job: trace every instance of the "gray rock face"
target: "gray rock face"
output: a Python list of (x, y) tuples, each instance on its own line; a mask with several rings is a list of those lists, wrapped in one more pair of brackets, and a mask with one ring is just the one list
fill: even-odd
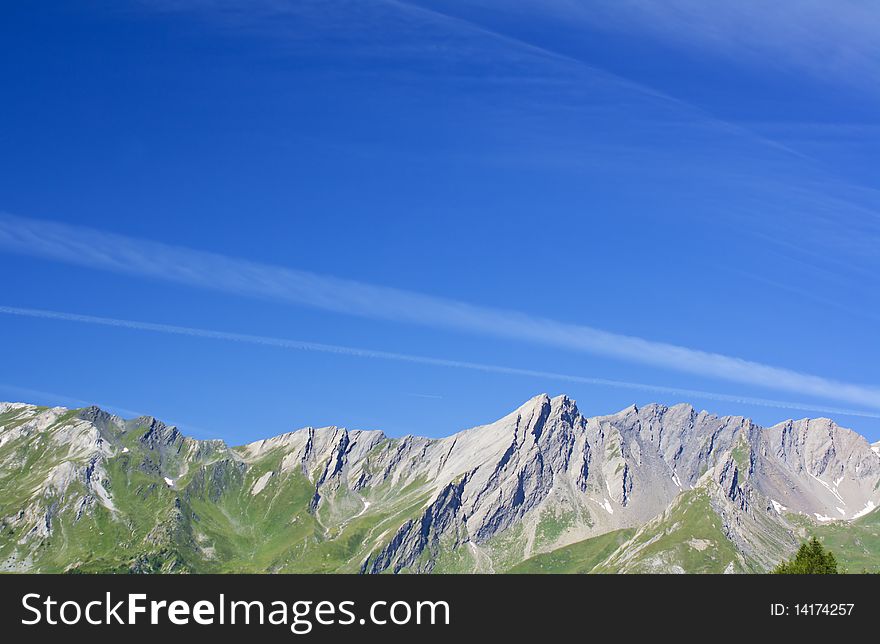
[[(393, 441), (376, 432), (350, 432), (339, 428), (310, 429), (246, 446), (245, 453), (252, 457), (277, 444), (289, 451), (284, 460), (300, 464), (307, 476), (318, 463), (326, 463), (315, 480), (317, 506), (325, 489), (359, 489), (387, 484), (400, 489), (416, 485), (430, 490), (430, 499), (418, 520), (407, 521), (374, 557), (364, 562), (364, 571), (398, 570), (416, 565), (419, 570), (431, 570), (432, 558), (423, 554), (445, 547), (482, 546), (515, 525), (522, 530), (523, 557), (620, 528), (640, 526), (666, 509), (678, 495), (713, 477), (729, 494), (724, 508), (748, 516), (755, 508), (778, 515), (785, 511), (807, 514), (816, 521), (854, 518), (879, 505), (880, 457), (864, 438), (825, 419), (789, 421), (765, 430), (743, 417), (718, 417), (686, 405), (631, 407), (613, 415), (583, 418), (571, 398), (541, 395), (500, 420), (438, 440), (410, 437)], [(540, 534), (547, 517), (570, 517), (552, 541), (541, 542)]]
[[(361, 571), (431, 571), (448, 552), (462, 553), (472, 562), (463, 568), (492, 571), (501, 555), (513, 561), (622, 528), (644, 528), (660, 521), (688, 491), (704, 489), (726, 536), (745, 560), (768, 564), (779, 557), (770, 546), (789, 550), (796, 539), (785, 515), (796, 512), (818, 522), (855, 519), (880, 506), (880, 447), (826, 419), (790, 421), (765, 429), (742, 417), (718, 417), (687, 405), (631, 407), (609, 416), (584, 417), (570, 398), (539, 395), (498, 421), (435, 440), (412, 436), (391, 440), (379, 431), (348, 430), (340, 427), (307, 428), (231, 449), (221, 441), (196, 441), (151, 417), (125, 421), (93, 407), (73, 413), (60, 408), (38, 412), (29, 405), (1, 403), (0, 446), (23, 438), (61, 453), (53, 467), (32, 481), (34, 498), (62, 498), (71, 485), (86, 491), (76, 498), (77, 517), (99, 505), (116, 512), (105, 459), (128, 452), (122, 441), (137, 428), (138, 470), (173, 488), (186, 475), (189, 491), (218, 499), (231, 484), (246, 486), (247, 497), (257, 502), (270, 488), (295, 475), (313, 488), (309, 509), (329, 531), (367, 513), (383, 511), (400, 519), (369, 535), (368, 553), (359, 564)], [(28, 525), (35, 535), (50, 535), (56, 506), (34, 502), (19, 514), (3, 520)], [(25, 468), (23, 450), (5, 450), (2, 465), (9, 470)]]

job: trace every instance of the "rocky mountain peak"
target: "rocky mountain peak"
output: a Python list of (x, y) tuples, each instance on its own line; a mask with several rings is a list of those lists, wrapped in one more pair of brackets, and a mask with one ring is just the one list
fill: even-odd
[[(380, 432), (335, 427), (305, 428), (229, 450), (222, 441), (197, 441), (151, 416), (125, 421), (94, 407), (74, 412), (0, 403), (0, 469), (11, 472), (31, 468), (19, 487), (0, 491), (0, 523), (16, 535), (8, 553), (0, 542), (0, 567), (27, 566), (70, 509), (69, 525), (100, 519), (102, 528), (118, 526), (121, 539), (129, 539), (132, 513), (144, 511), (140, 499), (151, 498), (151, 507), (163, 508), (142, 543), (162, 548), (177, 534), (205, 566), (219, 544), (248, 540), (250, 552), (260, 551), (262, 535), (272, 534), (273, 544), (302, 537), (272, 566), (292, 566), (292, 554), (330, 543), (337, 553), (337, 537), (353, 548), (346, 570), (443, 570), (452, 560), (482, 571), (498, 570), (536, 554), (609, 533), (657, 524), (664, 531), (681, 529), (680, 511), (712, 516), (718, 532), (690, 540), (700, 549), (720, 538), (739, 554), (734, 569), (766, 566), (778, 556), (765, 548), (793, 548), (795, 520), (818, 526), (860, 519), (880, 504), (880, 443), (870, 446), (863, 437), (826, 419), (790, 420), (765, 430), (742, 416), (719, 417), (686, 404), (630, 406), (612, 415), (584, 417), (571, 397), (540, 394), (494, 422), (437, 439), (412, 436), (391, 439)], [(24, 507), (5, 507), (3, 499), (29, 499)], [(232, 541), (212, 530), (231, 531)], [(41, 455), (36, 461), (27, 456), (35, 450)], [(263, 522), (253, 531), (249, 521)]]
[(165, 447), (173, 444), (182, 439), (183, 435), (175, 425), (168, 425), (152, 416), (143, 416), (127, 422), (126, 425), (131, 429), (137, 429), (145, 431), (139, 440), (144, 444), (153, 447)]

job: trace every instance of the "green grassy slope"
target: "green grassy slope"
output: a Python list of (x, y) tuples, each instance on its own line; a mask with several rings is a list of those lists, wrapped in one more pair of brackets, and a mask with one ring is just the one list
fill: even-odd
[(596, 568), (596, 572), (653, 573), (658, 572), (723, 573), (731, 564), (735, 571), (749, 571), (736, 549), (723, 533), (721, 520), (711, 505), (708, 492), (702, 488), (696, 488), (681, 494), (664, 513), (641, 528), (624, 546)]
[(635, 529), (625, 529), (611, 532), (566, 546), (547, 553), (536, 555), (510, 568), (507, 572), (517, 574), (557, 573), (564, 574), (584, 574), (592, 572), (596, 566), (605, 560), (635, 533)]
[(880, 509), (876, 509), (869, 514), (850, 523), (838, 522), (815, 527), (812, 532), (834, 553), (843, 569), (851, 573), (871, 572), (880, 574)]
[[(284, 447), (253, 457), (243, 448), (230, 449), (218, 441), (195, 442), (148, 418), (125, 423), (88, 425), (78, 434), (69, 434), (71, 425), (81, 421), (78, 410), (64, 412), (50, 424), (20, 434), (14, 430), (46, 409), (33, 407), (26, 415), (18, 408), (0, 414), (4, 437), (0, 445), (0, 571), (77, 572), (226, 572), (279, 573), (358, 572), (365, 561), (373, 560), (405, 525), (417, 525), (433, 494), (430, 482), (420, 477), (399, 488), (390, 483), (350, 490), (346, 484), (322, 486), (320, 504), (313, 508), (315, 485), (324, 464), (305, 474), (299, 464), (283, 466)], [(519, 523), (476, 545), (465, 531), (447, 531), (427, 546), (401, 572), (615, 573), (620, 572), (761, 572), (767, 567), (742, 554), (726, 534), (719, 511), (729, 518), (727, 501), (704, 485), (681, 493), (664, 513), (637, 529), (617, 530), (523, 560), (528, 543), (547, 548), (580, 521), (592, 525), (589, 517), (558, 509), (540, 516), (534, 542), (528, 540)], [(772, 513), (737, 514), (742, 535), (743, 551), (776, 552), (790, 541), (816, 533), (849, 572), (880, 572), (880, 508), (854, 522), (818, 524), (803, 516), (788, 516), (787, 523)], [(743, 470), (748, 466), (748, 453), (737, 446), (731, 455)], [(377, 443), (363, 463), (371, 468), (370, 457), (393, 445), (387, 441)], [(95, 491), (106, 489), (106, 498)]]
[[(84, 456), (72, 456), (67, 445), (53, 439), (53, 431), (77, 419), (78, 410), (65, 413), (48, 427), (5, 440), (0, 449), (0, 560), (6, 571), (77, 572), (357, 572), (364, 560), (388, 541), (405, 522), (417, 518), (429, 495), (419, 483), (397, 490), (388, 485), (373, 489), (327, 491), (317, 511), (310, 507), (316, 489), (299, 468), (282, 471), (283, 451), (269, 452), (256, 462), (244, 463), (239, 453), (220, 444), (199, 444), (168, 431), (158, 441), (150, 419), (129, 424), (123, 432), (110, 430), (98, 439), (112, 443), (115, 455), (96, 457), (93, 449)], [(104, 507), (86, 483), (87, 471), (96, 461), (102, 469), (101, 482), (111, 500), (112, 508)], [(11, 430), (42, 410), (18, 419), (20, 409), (0, 415), (0, 424)], [(56, 469), (67, 475), (58, 487), (49, 484)], [(271, 472), (268, 483), (255, 494), (254, 482)], [(164, 478), (173, 474), (171, 486)]]

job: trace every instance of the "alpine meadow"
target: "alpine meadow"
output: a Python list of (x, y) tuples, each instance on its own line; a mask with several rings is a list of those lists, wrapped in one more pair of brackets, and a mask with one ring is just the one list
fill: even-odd
[(474, 573), (767, 572), (796, 551), (801, 541), (814, 535), (833, 548), (843, 566), (853, 571), (880, 570), (880, 447), (827, 419), (805, 419), (763, 428), (744, 417), (718, 417), (687, 405), (630, 407), (610, 416), (584, 417), (570, 398), (540, 395), (498, 421), (437, 439), (409, 436), (392, 440), (380, 432), (329, 427), (304, 429), (233, 448), (218, 440), (194, 440), (151, 416), (125, 420), (94, 407), (74, 410), (5, 402), (0, 409), (0, 565), (4, 571), (41, 572)]

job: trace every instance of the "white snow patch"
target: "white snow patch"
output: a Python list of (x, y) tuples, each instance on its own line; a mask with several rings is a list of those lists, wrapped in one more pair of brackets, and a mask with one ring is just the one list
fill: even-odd
[(673, 469), (672, 475), (672, 479), (675, 483), (680, 489), (683, 487), (681, 482), (676, 472)]
[(879, 455), (880, 455), (880, 441), (878, 441), (878, 442), (871, 445), (871, 447), (872, 451), (873, 451)]
[(125, 447), (124, 447), (121, 452), (122, 453), (128, 453), (130, 451), (129, 448)]
[(778, 514), (782, 515), (783, 513), (787, 508), (783, 505), (776, 501), (771, 499), (771, 502), (773, 507), (777, 514)]
[(836, 521), (837, 519), (830, 517), (825, 516), (815, 512), (815, 516), (818, 521), (823, 522)]
[(873, 501), (868, 501), (865, 507), (860, 511), (854, 515), (851, 519), (856, 519), (866, 515), (874, 510), (877, 507)]
[(839, 484), (843, 481), (844, 477), (842, 474), (839, 478), (834, 481), (834, 486), (835, 488), (839, 487)]
[(836, 510), (843, 516), (847, 515), (846, 514), (845, 510), (839, 507), (836, 507)]
[(603, 499), (602, 506), (609, 514), (613, 514), (613, 509), (611, 505), (607, 499)]
[(164, 480), (166, 484), (170, 487), (172, 487), (174, 486), (174, 482), (171, 478), (165, 477), (164, 476)]

